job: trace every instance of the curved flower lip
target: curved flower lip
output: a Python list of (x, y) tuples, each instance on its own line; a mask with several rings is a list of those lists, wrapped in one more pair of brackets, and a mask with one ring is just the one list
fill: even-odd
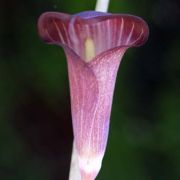
[[(38, 31), (40, 36), (46, 43), (58, 45), (64, 48), (68, 48), (80, 57), (81, 60), (84, 59), (84, 44), (85, 38), (90, 36), (93, 40), (95, 44), (96, 48), (96, 56), (106, 51), (116, 48), (125, 47), (123, 48), (135, 47), (143, 45), (147, 40), (149, 35), (149, 31), (148, 26), (144, 20), (138, 17), (132, 15), (124, 14), (115, 14), (105, 13), (93, 11), (86, 11), (73, 15), (56, 12), (49, 12), (43, 13), (40, 17), (38, 21)], [(88, 31), (88, 33), (82, 33)]]

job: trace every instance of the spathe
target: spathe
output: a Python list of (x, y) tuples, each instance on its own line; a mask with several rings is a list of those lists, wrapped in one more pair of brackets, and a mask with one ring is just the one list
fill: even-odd
[(71, 106), (75, 144), (78, 155), (79, 165), (82, 177), (83, 180), (93, 180), (97, 175), (100, 169), (103, 156), (105, 152), (108, 136), (110, 115), (112, 103), (115, 82), (118, 69), (120, 63), (123, 55), (129, 47), (139, 46), (146, 42), (149, 33), (147, 24), (140, 18), (132, 15), (116, 14), (104, 13), (92, 11), (87, 11), (73, 15), (63, 14), (65, 13), (49, 12), (45, 13), (39, 18), (38, 25), (39, 34), (44, 41), (50, 44), (55, 44), (63, 47), (66, 54), (68, 65), (68, 71), (70, 83), (71, 102)]

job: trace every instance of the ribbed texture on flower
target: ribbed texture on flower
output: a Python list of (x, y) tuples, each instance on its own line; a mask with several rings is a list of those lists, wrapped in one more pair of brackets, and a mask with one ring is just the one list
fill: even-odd
[(64, 49), (67, 57), (69, 78), (70, 82), (71, 104), (72, 115), (75, 144), (77, 150), (82, 179), (85, 180), (94, 180), (100, 169), (107, 142), (109, 123), (114, 87), (118, 68), (123, 55), (129, 47), (138, 46), (142, 45), (148, 39), (148, 25), (140, 18), (129, 15), (104, 13), (92, 11), (88, 11), (73, 15), (53, 12), (44, 13), (39, 19), (38, 26), (39, 34), (44, 41), (50, 44), (54, 44), (62, 46)]

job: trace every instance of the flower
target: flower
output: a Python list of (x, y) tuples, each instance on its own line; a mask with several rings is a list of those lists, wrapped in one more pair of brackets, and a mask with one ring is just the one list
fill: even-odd
[(103, 13), (94, 11), (87, 11), (72, 15), (55, 12), (48, 12), (41, 15), (38, 22), (38, 29), (40, 37), (47, 43), (61, 46), (64, 50), (67, 58), (69, 79), (70, 81), (71, 106), (74, 136), (75, 142), (81, 174), (83, 180), (91, 180), (95, 178), (100, 170), (101, 164), (105, 151), (107, 142), (109, 127), (110, 115), (112, 103), (115, 82), (118, 69), (120, 63), (123, 55), (129, 47), (139, 46), (146, 42), (149, 33), (147, 24), (140, 18), (132, 15)]

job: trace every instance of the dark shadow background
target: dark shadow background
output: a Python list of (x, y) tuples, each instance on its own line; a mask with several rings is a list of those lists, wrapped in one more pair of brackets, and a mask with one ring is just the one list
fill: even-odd
[[(0, 180), (67, 180), (72, 146), (72, 134), (68, 80), (65, 56), (61, 48), (44, 44), (38, 37), (36, 24), (40, 14), (46, 11), (59, 11), (69, 13), (75, 13), (86, 10), (93, 9), (95, 4), (94, 0), (75, 1), (65, 0), (33, 0), (19, 1), (2, 0), (0, 7), (0, 127)], [(150, 35), (148, 42), (142, 47), (128, 50), (124, 57), (118, 74), (112, 110), (110, 133), (107, 149), (102, 168), (97, 180), (180, 180), (180, 174), (180, 32), (180, 6), (177, 0), (111, 0), (109, 11), (115, 13), (128, 13), (142, 17), (149, 23)]]

